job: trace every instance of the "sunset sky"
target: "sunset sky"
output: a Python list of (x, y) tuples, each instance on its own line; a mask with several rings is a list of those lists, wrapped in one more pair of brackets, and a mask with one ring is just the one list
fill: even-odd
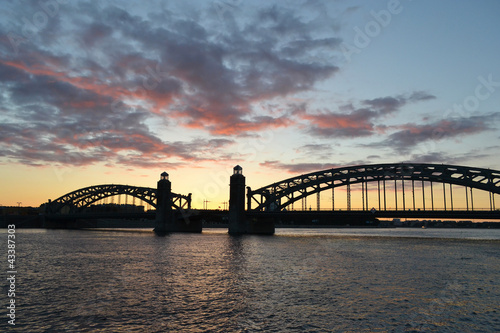
[(338, 166), (379, 163), (416, 162), (455, 164), (500, 169), (500, 1), (441, 0), (361, 1), (294, 0), (276, 1), (217, 0), (213, 1), (66, 1), (46, 0), (38, 1), (2, 1), (0, 19), (0, 205), (37, 205), (82, 187), (108, 183), (155, 187), (161, 172), (168, 171), (174, 193), (193, 193), (194, 207), (202, 208), (203, 200), (209, 200), (209, 208), (216, 208), (228, 199), (228, 184), (233, 165), (242, 165), (247, 184), (254, 189), (295, 175)]

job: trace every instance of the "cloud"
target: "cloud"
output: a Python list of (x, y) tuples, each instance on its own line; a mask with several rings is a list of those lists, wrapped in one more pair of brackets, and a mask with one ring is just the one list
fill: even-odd
[[(260, 102), (310, 90), (319, 82), (332, 76), (340, 69), (328, 58), (317, 56), (321, 53), (335, 54), (341, 42), (340, 38), (323, 36), (317, 32), (322, 27), (301, 14), (300, 8), (288, 8), (276, 5), (246, 12), (244, 20), (238, 22), (232, 15), (225, 15), (223, 20), (200, 9), (180, 10), (165, 4), (161, 13), (147, 3), (138, 11), (134, 11), (131, 4), (104, 2), (72, 2), (61, 4), (42, 26), (27, 26), (21, 17), (42, 10), (37, 1), (25, 4), (10, 4), (13, 19), (0, 22), (0, 84), (3, 112), (0, 139), (0, 152), (4, 159), (34, 165), (60, 164), (83, 165), (102, 162), (133, 165), (147, 167), (150, 161), (162, 161), (176, 165), (191, 161), (215, 160), (230, 157), (223, 150), (234, 142), (231, 137), (252, 135), (264, 130), (294, 126), (297, 122), (284, 112), (270, 115), (260, 113), (255, 106)], [(167, 141), (153, 131), (151, 124), (161, 119), (170, 126), (187, 128), (191, 140)], [(215, 136), (214, 140), (201, 140), (207, 133)]]
[(418, 91), (411, 94), (408, 99), (413, 102), (421, 101), (425, 101), (429, 100), (436, 99), (436, 96), (433, 95), (423, 91)]
[(368, 100), (362, 101), (362, 104), (370, 108), (377, 115), (383, 115), (392, 113), (396, 111), (410, 100), (411, 100), (411, 97), (382, 97), (384, 98), (379, 98)]
[(319, 171), (342, 167), (360, 165), (373, 164), (373, 162), (366, 160), (354, 160), (344, 163), (340, 164), (330, 163), (305, 163), (301, 162), (297, 163), (285, 163), (275, 160), (266, 161), (259, 164), (260, 166), (279, 170), (294, 174), (304, 174)]
[[(87, 131), (85, 127), (73, 124), (58, 128), (48, 127), (42, 124), (34, 125), (0, 124), (0, 142), (0, 156), (29, 165), (68, 165), (79, 166), (97, 163), (137, 166), (142, 167), (148, 166), (156, 168), (159, 164), (166, 163), (170, 165), (179, 166), (192, 162), (219, 161), (226, 156), (225, 149), (234, 142), (227, 139), (215, 139), (211, 140), (195, 139), (189, 142), (181, 141), (165, 142), (148, 132), (137, 130), (132, 131), (124, 127), (117, 128), (113, 127), (107, 128), (100, 132), (95, 130)], [(128, 122), (124, 118), (123, 123)]]
[(429, 152), (431, 153), (423, 154), (412, 154), (410, 159), (409, 160), (413, 163), (441, 163), (445, 162), (451, 164), (455, 164), (455, 163), (463, 161), (463, 158), (459, 158), (453, 157), (446, 153), (442, 152)]
[(412, 153), (408, 159), (407, 158), (408, 163), (441, 163), (455, 165), (474, 165), (477, 161), (481, 159), (490, 157), (492, 155), (485, 153), (481, 152), (477, 150), (472, 150), (458, 154), (450, 154), (446, 152), (431, 152), (423, 154)]
[(379, 155), (370, 155), (368, 156), (367, 157), (368, 160), (380, 159), (382, 157)]
[(331, 153), (333, 150), (334, 144), (306, 144), (296, 149), (296, 152), (306, 154), (304, 155), (316, 154), (321, 153), (319, 154)]
[(351, 138), (371, 136), (384, 130), (385, 125), (377, 125), (377, 121), (384, 117), (398, 112), (405, 104), (432, 99), (436, 97), (427, 93), (418, 91), (408, 95), (402, 95), (394, 97), (389, 96), (375, 99), (362, 100), (357, 107), (352, 104), (345, 104), (340, 107), (340, 111), (323, 110), (314, 112), (308, 111), (305, 104), (296, 107), (291, 113), (308, 123), (306, 129), (307, 133), (318, 137), (329, 138)]
[(259, 164), (260, 166), (270, 168), (281, 170), (285, 171), (289, 173), (300, 174), (308, 173), (316, 171), (334, 168), (338, 167), (338, 165), (325, 163), (284, 163), (277, 161), (266, 161)]
[(406, 124), (393, 127), (398, 130), (392, 133), (384, 140), (380, 142), (366, 145), (373, 147), (390, 147), (400, 153), (409, 153), (414, 147), (423, 142), (430, 141), (438, 141), (450, 138), (461, 138), (467, 135), (471, 135), (493, 130), (491, 125), (493, 121), (500, 119), (500, 112), (490, 114), (459, 118), (445, 119), (435, 122), (427, 124)]
[(250, 23), (242, 27), (227, 20), (224, 32), (210, 30), (208, 23), (186, 17), (173, 19), (160, 28), (156, 28), (140, 17), (132, 16), (122, 9), (114, 7), (106, 8), (104, 12), (107, 22), (122, 34), (126, 39), (135, 41), (146, 51), (155, 53), (159, 59), (159, 66), (165, 76), (172, 77), (181, 82), (183, 89), (166, 104), (154, 105), (186, 127), (206, 130), (213, 134), (232, 135), (245, 131), (256, 131), (273, 126), (275, 122), (261, 122), (254, 118), (253, 103), (263, 100), (311, 89), (317, 82), (333, 75), (339, 68), (327, 61), (312, 61), (297, 55), (290, 58), (290, 54), (302, 47), (308, 47), (309, 52), (326, 47), (333, 49), (337, 48), (338, 42), (313, 37), (314, 27), (309, 25), (306, 21), (280, 7), (275, 6), (249, 16)]
[[(155, 163), (168, 163), (174, 166), (197, 161), (197, 162), (222, 160), (227, 158), (226, 149), (235, 142), (230, 139), (205, 139), (197, 138), (190, 141), (179, 141), (165, 142), (153, 133), (144, 122), (150, 117), (147, 111), (139, 109), (131, 109), (115, 111), (111, 110), (100, 117), (89, 112), (89, 116), (81, 116), (77, 113), (71, 113), (57, 117), (52, 114), (52, 110), (40, 109), (37, 118), (33, 117), (29, 122), (23, 121), (19, 117), (17, 123), (6, 123), (0, 124), (0, 156), (29, 165), (68, 165), (79, 166), (97, 163), (138, 166), (144, 167), (148, 165), (155, 168)], [(33, 109), (29, 105), (16, 116), (30, 115), (26, 108)], [(149, 160), (154, 163), (144, 163)]]

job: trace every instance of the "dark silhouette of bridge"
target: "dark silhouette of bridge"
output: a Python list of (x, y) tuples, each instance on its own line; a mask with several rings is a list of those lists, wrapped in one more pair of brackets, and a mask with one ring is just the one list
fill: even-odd
[[(91, 186), (73, 191), (62, 196), (53, 201), (49, 201), (46, 207), (46, 214), (62, 214), (60, 213), (72, 214), (83, 213), (87, 207), (103, 199), (119, 195), (127, 195), (138, 199), (147, 203), (156, 209), (157, 205), (157, 188), (141, 187), (126, 185), (106, 184), (108, 185), (101, 185)], [(191, 193), (184, 195), (172, 193), (172, 206), (176, 209), (191, 209)]]
[[(351, 210), (351, 185), (362, 184), (362, 200), (363, 210), (371, 210), (368, 201), (368, 183), (377, 183), (377, 207), (379, 211), (387, 210), (387, 199), (386, 182), (394, 181), (396, 191), (399, 184), (403, 197), (400, 207), (404, 211), (408, 208), (416, 209), (415, 182), (420, 182), (423, 199), (423, 210), (429, 209), (434, 210), (434, 195), (433, 184), (438, 183), (450, 186), (449, 194), (451, 198), (450, 210), (454, 210), (452, 185), (464, 186), (467, 199), (466, 210), (469, 210), (468, 190), (477, 189), (489, 192), (491, 210), (495, 210), (494, 194), (500, 194), (500, 171), (462, 166), (430, 164), (378, 164), (374, 165), (364, 165), (330, 169), (302, 175), (268, 185), (255, 190), (248, 189), (247, 210), (270, 211), (280, 211), (298, 201), (305, 202), (306, 197), (317, 194), (317, 210), (321, 209), (319, 197), (320, 192), (332, 189), (332, 210), (335, 210), (335, 188), (345, 187), (347, 191), (347, 210)], [(409, 181), (411, 185), (412, 207), (406, 207), (405, 190), (408, 186)], [(426, 208), (425, 187), (426, 182), (431, 188), (431, 206)], [(470, 209), (474, 211), (474, 199), (471, 191)], [(443, 186), (444, 209), (446, 211), (446, 190)], [(395, 206), (398, 211), (398, 200), (396, 195)], [(307, 205), (302, 204), (302, 210), (307, 209)], [(257, 203), (256, 207), (252, 208), (252, 203)]]
[[(447, 218), (500, 219), (500, 211), (496, 209), (495, 196), (500, 194), (500, 171), (488, 169), (454, 165), (409, 163), (350, 166), (319, 171), (290, 178), (253, 190), (246, 186), (241, 167), (236, 166), (230, 180), (230, 200), (228, 217), (236, 233), (259, 233), (259, 230), (268, 233), (274, 232), (274, 223), (278, 220), (303, 219), (342, 219), (346, 221), (382, 218)], [(141, 187), (125, 185), (99, 185), (82, 188), (66, 194), (46, 204), (46, 218), (60, 219), (66, 216), (91, 218), (87, 208), (93, 204), (106, 198), (121, 195), (131, 196), (149, 204), (157, 210), (156, 219), (161, 206), (162, 221), (184, 220), (185, 224), (189, 225), (191, 219), (203, 219), (204, 215), (208, 214), (208, 210), (192, 210), (191, 205), (191, 194), (184, 195), (171, 192), (167, 173), (163, 173), (157, 188)], [(474, 190), (485, 191), (489, 196), (489, 209), (479, 209), (474, 206)], [(331, 206), (327, 210), (321, 209), (320, 192), (331, 191)], [(354, 208), (351, 192), (361, 184), (361, 192), (361, 208)], [(345, 205), (336, 209), (336, 193), (340, 188), (345, 194)], [(457, 187), (465, 196), (465, 202), (457, 205), (452, 196), (457, 193)], [(307, 208), (307, 198), (311, 196), (316, 197), (316, 209)], [(439, 194), (443, 201), (438, 209), (435, 192), (437, 187), (443, 187)], [(296, 211), (293, 205), (300, 201), (303, 207)], [(163, 198), (164, 203), (158, 204), (159, 196)], [(265, 224), (273, 224), (272, 230), (266, 227)], [(389, 195), (393, 206), (388, 207)], [(245, 227), (237, 227), (242, 223), (247, 223)], [(250, 227), (248, 220), (254, 221)]]

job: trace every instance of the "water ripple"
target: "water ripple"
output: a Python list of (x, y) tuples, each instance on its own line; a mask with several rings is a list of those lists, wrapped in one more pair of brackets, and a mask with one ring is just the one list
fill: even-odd
[[(17, 329), (30, 332), (328, 332), (500, 332), (499, 311), (500, 242), (432, 239), (409, 237), (366, 237), (362, 235), (333, 235), (289, 230), (274, 237), (231, 237), (224, 233), (178, 234), (160, 238), (151, 233), (68, 231), (49, 230), (43, 233), (20, 230), (18, 234), (18, 276), (16, 295)], [(8, 325), (5, 319), (0, 323), (0, 330), (4, 332)]]

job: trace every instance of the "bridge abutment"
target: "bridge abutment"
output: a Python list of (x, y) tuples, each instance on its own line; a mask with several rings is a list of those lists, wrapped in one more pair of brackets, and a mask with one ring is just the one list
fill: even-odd
[(238, 165), (233, 168), (233, 174), (230, 178), (229, 218), (229, 234), (237, 235), (240, 234), (266, 234), (271, 235), (275, 233), (274, 221), (263, 221), (256, 219), (249, 219), (245, 211), (245, 201), (246, 197), (245, 188), (245, 178), (242, 173), (242, 168)]

